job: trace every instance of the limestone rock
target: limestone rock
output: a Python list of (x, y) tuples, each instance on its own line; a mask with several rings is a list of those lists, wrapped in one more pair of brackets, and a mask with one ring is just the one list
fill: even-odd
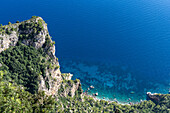
[(98, 93), (95, 93), (95, 96), (98, 96)]
[(71, 79), (73, 75), (74, 74), (67, 73), (63, 73), (61, 74), (63, 78), (63, 79), (67, 80), (71, 80)]
[(67, 95), (71, 96), (72, 98), (76, 93), (74, 92), (78, 91), (77, 92), (82, 94), (82, 92), (80, 80), (76, 79), (78, 80), (63, 80), (59, 90), (59, 93), (57, 93), (61, 96), (67, 97)]
[(94, 86), (91, 85), (90, 88), (93, 89), (94, 89)]
[[(164, 103), (166, 103), (164, 102), (170, 103), (170, 99), (170, 94), (162, 94), (154, 93), (152, 94), (151, 92), (147, 92), (146, 96), (147, 94), (147, 100), (151, 100), (152, 101), (156, 104), (160, 104), (160, 105)], [(170, 106), (170, 104), (169, 104), (169, 108)]]
[[(55, 55), (55, 42), (51, 40), (51, 38), (48, 31), (47, 25), (44, 20), (40, 17), (32, 17), (31, 19), (24, 21), (20, 23), (11, 24), (3, 26), (0, 26), (0, 53), (5, 50), (9, 48), (11, 46), (15, 46), (20, 43), (24, 44), (28, 46), (32, 46), (36, 48), (36, 49), (40, 49), (47, 54), (46, 59), (46, 61), (51, 60), (52, 64), (47, 64), (48, 66), (53, 68), (46, 68), (45, 73), (46, 71), (46, 75), (44, 79), (42, 75), (39, 76), (39, 83), (38, 90), (41, 91), (46, 91), (44, 92), (48, 95), (58, 95), (58, 91), (60, 90), (61, 86), (64, 86), (65, 88), (61, 95), (66, 96), (69, 94), (69, 95), (74, 96), (76, 91), (80, 88), (81, 84), (80, 85), (80, 81), (70, 82), (66, 82), (62, 84), (62, 81), (65, 80), (72, 81), (71, 79), (73, 75), (69, 73), (64, 75), (62, 74), (61, 76), (60, 68), (58, 60)], [(66, 86), (70, 86), (68, 87), (66, 89)], [(0, 65), (1, 67), (1, 63)]]

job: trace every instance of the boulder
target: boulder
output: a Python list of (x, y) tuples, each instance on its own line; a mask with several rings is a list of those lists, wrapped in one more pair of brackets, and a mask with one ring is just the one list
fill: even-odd
[(94, 89), (94, 86), (91, 85), (90, 88), (93, 89)]

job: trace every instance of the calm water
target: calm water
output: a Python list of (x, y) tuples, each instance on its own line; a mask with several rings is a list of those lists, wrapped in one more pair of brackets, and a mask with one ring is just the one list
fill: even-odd
[[(10, 20), (13, 24), (17, 20), (22, 21), (28, 19), (33, 15), (41, 16), (48, 24), (50, 34), (56, 42), (57, 55), (60, 59), (61, 69), (62, 72), (70, 72), (74, 74), (74, 78), (79, 78), (82, 82), (84, 91), (89, 85), (94, 85), (95, 89), (88, 93), (99, 92), (99, 98), (105, 97), (118, 99), (124, 101), (128, 98), (132, 98), (134, 100), (144, 99), (146, 91), (167, 93), (170, 86), (170, 0), (121, 0), (49, 0), (24, 0), (9, 0), (7, 1), (1, 1), (1, 13), (0, 23), (7, 24)], [(136, 92), (133, 94), (129, 92)], [(108, 92), (105, 95), (104, 92)], [(123, 94), (123, 98), (121, 98)]]

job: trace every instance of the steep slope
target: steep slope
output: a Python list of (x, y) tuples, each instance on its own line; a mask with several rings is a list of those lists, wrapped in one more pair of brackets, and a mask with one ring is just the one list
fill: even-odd
[(20, 113), (18, 112), (49, 113), (47, 112), (53, 113), (57, 112), (62, 113), (74, 112), (85, 113), (122, 113), (130, 113), (128, 112), (136, 113), (140, 113), (144, 112), (149, 113), (170, 113), (170, 94), (154, 94), (148, 93), (147, 95), (149, 101), (144, 101), (137, 104), (125, 105), (118, 104), (116, 101), (112, 102), (103, 100), (99, 100), (92, 96), (86, 95), (82, 90), (80, 80), (71, 80), (72, 74), (68, 73), (61, 73), (59, 64), (58, 59), (55, 55), (55, 42), (52, 41), (47, 28), (47, 25), (41, 17), (34, 16), (30, 19), (22, 22), (21, 23), (17, 22), (14, 24), (9, 23), (9, 24), (4, 26), (0, 25), (0, 112), (13, 112)]
[[(0, 53), (2, 53), (0, 56), (1, 69), (8, 68), (9, 71), (6, 78), (9, 77), (19, 84), (23, 85), (32, 93), (34, 93), (40, 91), (44, 91), (48, 95), (56, 95), (58, 94), (58, 90), (63, 80), (63, 78), (60, 71), (58, 59), (55, 55), (55, 42), (52, 41), (47, 28), (47, 25), (41, 17), (39, 17), (33, 16), (31, 19), (24, 21), (20, 23), (18, 22), (14, 24), (9, 23), (8, 25), (2, 26), (0, 28)], [(78, 82), (75, 86), (75, 90), (78, 89), (80, 82)]]

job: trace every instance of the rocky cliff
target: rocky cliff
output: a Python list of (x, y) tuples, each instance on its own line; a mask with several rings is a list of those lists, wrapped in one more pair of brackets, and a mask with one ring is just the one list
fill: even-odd
[(5, 50), (11, 46), (16, 46), (17, 42), (20, 41), (24, 44), (28, 46), (32, 46), (36, 48), (36, 49), (40, 48), (44, 48), (45, 52), (51, 57), (54, 57), (55, 59), (55, 48), (54, 43), (50, 38), (49, 31), (48, 33), (47, 25), (41, 17), (32, 17), (31, 19), (21, 22), (16, 22), (15, 24), (11, 24), (9, 21), (8, 25), (2, 26), (0, 28), (0, 52), (4, 51)]
[(0, 112), (14, 112), (18, 113), (22, 112), (45, 113), (59, 113), (77, 112), (94, 113), (102, 112), (109, 113), (113, 112), (118, 113), (153, 113), (170, 113), (170, 94), (152, 94), (149, 92), (147, 93), (147, 97), (149, 101), (143, 101), (137, 104), (123, 105), (119, 104), (116, 102), (111, 102), (103, 100), (98, 100), (94, 97), (87, 95), (86, 96), (87, 92), (83, 94), (81, 87), (80, 80), (71, 80), (72, 74), (68, 73), (61, 73), (59, 64), (58, 59), (55, 55), (55, 42), (52, 41), (47, 28), (47, 25), (41, 17), (34, 16), (30, 19), (22, 22), (17, 22), (14, 24), (8, 23), (8, 25), (0, 26), (0, 105), (4, 105), (0, 107)]
[(21, 22), (17, 22), (14, 24), (8, 23), (8, 25), (0, 26), (0, 54), (3, 50), (4, 51), (13, 46), (13, 47), (18, 45), (19, 44), (23, 44), (30, 47), (31, 46), (42, 52), (46, 54), (45, 57), (45, 61), (43, 58), (41, 62), (43, 62), (43, 59), (46, 64), (45, 71), (45, 76), (41, 74), (38, 75), (38, 91), (44, 91), (48, 95), (58, 95), (58, 90), (59, 90), (61, 86), (75, 86), (70, 89), (69, 89), (62, 91), (64, 92), (63, 96), (66, 96), (71, 90), (71, 95), (74, 95), (75, 91), (79, 88), (80, 84), (80, 81), (72, 82), (70, 82), (74, 84), (72, 84), (65, 82), (63, 84), (63, 80), (70, 80), (72, 76), (71, 74), (65, 74), (68, 76), (64, 76), (64, 74), (61, 74), (58, 59), (55, 55), (55, 42), (51, 40), (51, 38), (48, 31), (47, 25), (44, 20), (40, 17), (33, 16), (31, 19)]
[(147, 94), (147, 100), (150, 100), (154, 102), (155, 104), (160, 105), (167, 104), (168, 108), (170, 108), (170, 95), (168, 94), (161, 94), (155, 93), (147, 92), (146, 96)]

